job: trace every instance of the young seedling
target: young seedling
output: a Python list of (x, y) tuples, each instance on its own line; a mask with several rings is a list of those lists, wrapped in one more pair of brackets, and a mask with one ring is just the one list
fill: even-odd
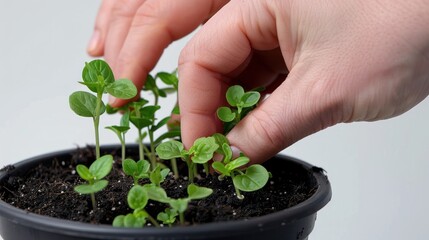
[(164, 189), (152, 186), (150, 192), (149, 190), (151, 196), (149, 198), (156, 201), (169, 204), (170, 208), (168, 216), (163, 215), (161, 218), (167, 219), (172, 220), (170, 219), (177, 217), (176, 213), (179, 215), (180, 223), (183, 224), (185, 223), (184, 214), (188, 207), (189, 202), (193, 200), (197, 200), (205, 198), (212, 194), (213, 190), (209, 188), (203, 187), (198, 186), (192, 183), (187, 186), (188, 197), (175, 199), (167, 197), (167, 195), (164, 190)]
[(73, 187), (75, 191), (81, 194), (90, 194), (93, 209), (95, 212), (96, 204), (95, 193), (100, 191), (104, 189), (108, 185), (108, 181), (104, 179), (110, 172), (112, 168), (113, 162), (113, 157), (110, 155), (105, 155), (92, 163), (89, 168), (81, 164), (77, 165), (76, 170), (78, 174), (83, 180), (87, 181), (87, 184), (84, 184)]
[(122, 168), (125, 174), (129, 176), (133, 177), (134, 183), (134, 185), (138, 185), (138, 181), (141, 179), (145, 179), (149, 178), (150, 174), (150, 164), (148, 161), (144, 160), (135, 161), (131, 159), (125, 159), (122, 163)]
[(171, 227), (173, 223), (177, 222), (176, 221), (177, 215), (178, 217), (178, 212), (170, 208), (167, 208), (163, 211), (165, 212), (160, 212), (157, 216), (157, 220), (161, 221), (162, 223)]
[(71, 94), (69, 98), (69, 104), (71, 109), (78, 115), (84, 117), (92, 117), (95, 131), (96, 155), (96, 159), (100, 158), (99, 129), (99, 123), (100, 117), (105, 111), (106, 107), (102, 100), (102, 96), (104, 93), (108, 93), (115, 97), (123, 99), (129, 99), (135, 97), (137, 94), (137, 89), (131, 81), (127, 79), (120, 79), (115, 81), (112, 71), (107, 63), (101, 60), (95, 60), (85, 64), (82, 74), (83, 85), (86, 85), (90, 91), (96, 93), (96, 96), (90, 93), (82, 91), (78, 91)]
[(192, 183), (196, 173), (196, 164), (203, 164), (207, 175), (208, 173), (208, 161), (212, 159), (214, 153), (219, 147), (214, 137), (203, 137), (197, 139), (189, 150), (185, 150), (184, 146), (180, 141), (172, 140), (159, 144), (156, 149), (159, 158), (166, 160), (180, 158), (185, 161), (188, 167), (188, 173), (189, 179)]
[(250, 166), (243, 172), (240, 168), (244, 166), (250, 162), (249, 158), (241, 154), (238, 158), (232, 160), (232, 152), (230, 146), (225, 141), (222, 145), (222, 153), (224, 156), (222, 161), (216, 161), (212, 163), (212, 167), (222, 175), (218, 176), (222, 179), (226, 176), (232, 178), (237, 198), (241, 199), (245, 198), (244, 197), (239, 190), (249, 192), (258, 190), (265, 186), (268, 181), (269, 177), (269, 173), (262, 165), (256, 164)]
[(147, 212), (144, 208), (145, 208), (147, 204), (149, 199), (149, 194), (148, 196), (147, 190), (144, 186), (136, 185), (132, 187), (127, 196), (127, 202), (129, 207), (135, 211), (126, 215), (120, 215), (115, 218), (112, 225), (115, 227), (142, 228), (146, 223), (147, 218), (154, 226), (159, 226), (158, 222), (152, 217)]
[(121, 160), (124, 161), (126, 157), (126, 146), (125, 135), (130, 128), (129, 125), (129, 111), (127, 111), (122, 115), (119, 127), (118, 125), (110, 126), (106, 127), (106, 129), (108, 129), (114, 132), (118, 137), (121, 144)]
[(220, 120), (224, 122), (224, 130), (225, 134), (229, 132), (239, 121), (247, 115), (247, 113), (254, 109), (254, 108), (260, 99), (260, 93), (256, 91), (251, 91), (245, 92), (241, 86), (236, 85), (228, 88), (226, 95), (226, 99), (231, 107), (224, 106), (217, 109), (217, 115)]

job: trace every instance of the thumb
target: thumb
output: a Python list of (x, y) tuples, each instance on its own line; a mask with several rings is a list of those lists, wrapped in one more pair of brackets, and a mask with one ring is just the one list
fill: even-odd
[(251, 112), (236, 126), (231, 131), (227, 136), (231, 145), (250, 158), (252, 163), (259, 163), (267, 160), (282, 150), (303, 138), (311, 134), (342, 121), (347, 114), (343, 109), (340, 95), (333, 94), (324, 86), (317, 86), (310, 80), (316, 78), (322, 82), (326, 82), (321, 79), (321, 71), (314, 67), (311, 71), (308, 64), (298, 64), (291, 71), (285, 81), (269, 96), (256, 108)]

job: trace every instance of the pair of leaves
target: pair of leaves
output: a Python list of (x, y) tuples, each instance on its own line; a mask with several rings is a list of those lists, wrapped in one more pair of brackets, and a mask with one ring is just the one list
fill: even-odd
[(247, 108), (251, 108), (255, 106), (259, 101), (260, 97), (260, 93), (256, 91), (251, 91), (245, 92), (241, 86), (236, 85), (228, 88), (226, 93), (226, 97), (227, 101), (232, 108), (226, 106), (218, 108), (217, 113), (218, 118), (225, 123), (229, 123), (234, 121), (237, 122), (243, 118), (247, 112), (243, 113), (243, 109)]
[(88, 184), (77, 185), (74, 189), (75, 191), (82, 194), (89, 194), (97, 192), (103, 189), (108, 185), (108, 181), (102, 179), (109, 174), (112, 168), (113, 162), (113, 157), (110, 155), (106, 155), (101, 157), (92, 163), (89, 168), (81, 164), (77, 165), (76, 170), (80, 177), (88, 182)]
[(171, 140), (160, 144), (157, 146), (156, 151), (159, 157), (166, 160), (176, 158), (187, 158), (189, 155), (194, 163), (204, 164), (213, 158), (213, 154), (219, 147), (214, 137), (203, 137), (197, 139), (189, 150), (189, 151), (185, 150), (183, 144), (180, 142), (175, 140)]
[[(69, 100), (70, 108), (78, 115), (84, 117), (97, 117), (105, 112), (106, 107), (101, 99), (101, 94), (106, 92), (117, 98), (128, 99), (135, 97), (137, 94), (137, 89), (131, 81), (127, 79), (120, 79), (115, 81), (112, 70), (107, 63), (102, 60), (95, 60), (86, 64), (82, 72), (83, 84), (87, 86), (91, 91), (97, 93), (97, 96), (87, 92), (78, 91), (70, 95)], [(99, 103), (98, 109), (96, 108)]]
[(164, 224), (170, 225), (174, 223), (176, 220), (177, 215), (178, 217), (178, 212), (170, 208), (167, 208), (163, 211), (165, 212), (160, 212), (157, 216), (157, 220), (161, 221)]
[(142, 228), (146, 224), (146, 220), (149, 215), (144, 211), (135, 211), (137, 212), (126, 214), (128, 215), (120, 215), (116, 217), (115, 218), (112, 224), (114, 227), (118, 227), (137, 228)]
[(131, 176), (136, 180), (140, 179), (149, 178), (150, 167), (150, 163), (148, 161), (144, 160), (135, 161), (131, 159), (125, 159), (122, 163), (122, 168), (125, 174), (129, 176)]
[(213, 162), (212, 167), (217, 171), (221, 173), (222, 175), (227, 176), (231, 176), (231, 173), (236, 170), (250, 162), (249, 158), (245, 157), (246, 156), (241, 156), (234, 160), (229, 162), (230, 163), (225, 164), (222, 162)]

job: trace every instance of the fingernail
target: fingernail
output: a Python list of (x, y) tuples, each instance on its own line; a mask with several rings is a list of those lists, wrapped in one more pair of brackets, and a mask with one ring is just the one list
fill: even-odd
[(98, 30), (94, 30), (93, 34), (88, 45), (87, 50), (88, 52), (92, 53), (96, 51), (99, 43), (100, 38), (100, 34)]
[(240, 149), (234, 146), (229, 147), (231, 148), (232, 154), (232, 158), (234, 159), (239, 157), (242, 152)]
[(116, 107), (117, 103), (117, 98), (116, 98), (111, 95), (109, 95), (108, 99), (109, 97), (109, 105), (114, 106), (112, 107)]

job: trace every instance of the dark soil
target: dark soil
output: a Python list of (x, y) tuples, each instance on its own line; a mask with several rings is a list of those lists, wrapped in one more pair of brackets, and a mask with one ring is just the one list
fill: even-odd
[[(73, 187), (82, 183), (75, 170), (76, 164), (87, 164), (93, 161), (94, 157), (92, 148), (86, 148), (78, 149), (74, 155), (56, 158), (39, 165), (29, 171), (22, 177), (14, 176), (14, 167), (10, 166), (0, 171), (11, 172), (10, 176), (0, 183), (0, 198), (7, 203), (30, 212), (53, 217), (83, 222), (88, 222), (98, 224), (110, 224), (115, 216), (132, 212), (127, 205), (127, 193), (133, 183), (131, 177), (125, 176), (121, 170), (120, 160), (116, 158), (113, 170), (108, 177), (109, 185), (105, 190), (96, 194), (98, 205), (97, 210), (93, 212), (89, 195), (80, 195), (73, 191)], [(220, 182), (215, 175), (202, 176), (205, 177), (194, 182), (198, 185), (212, 188), (214, 191), (212, 195), (205, 199), (191, 202), (185, 215), (188, 224), (198, 224), (229, 220), (246, 219), (271, 213), (293, 206), (309, 198), (317, 190), (317, 185), (310, 172), (294, 164), (284, 165), (283, 160), (273, 159), (264, 164), (273, 176), (265, 187), (259, 191), (244, 193), (244, 200), (239, 200), (235, 195), (232, 183), (228, 178)], [(170, 175), (162, 185), (170, 197), (177, 198), (186, 196), (186, 189), (188, 181), (182, 178), (176, 180)], [(150, 202), (146, 209), (152, 216), (156, 217), (157, 213), (164, 210), (168, 206), (155, 202)], [(136, 151), (131, 149), (128, 156), (135, 156)], [(187, 175), (185, 169), (183, 169), (182, 177)], [(116, 152), (110, 153), (116, 155)]]

